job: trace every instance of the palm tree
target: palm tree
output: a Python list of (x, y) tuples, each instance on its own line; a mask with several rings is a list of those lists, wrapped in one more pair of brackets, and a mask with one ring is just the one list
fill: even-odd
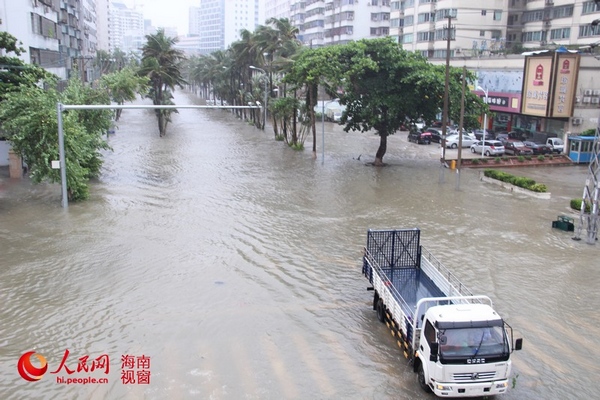
[[(153, 101), (153, 105), (164, 105), (173, 104), (172, 100), (172, 92), (176, 86), (183, 88), (183, 85), (187, 83), (184, 79), (181, 72), (181, 63), (185, 58), (184, 52), (173, 47), (177, 42), (176, 38), (166, 37), (163, 29), (159, 29), (156, 34), (146, 36), (147, 43), (142, 47), (142, 65), (139, 72), (140, 75), (149, 77), (150, 83), (150, 90), (148, 95)], [(166, 133), (166, 128), (173, 110), (161, 109), (157, 109), (156, 114), (158, 119), (159, 133), (162, 138)]]

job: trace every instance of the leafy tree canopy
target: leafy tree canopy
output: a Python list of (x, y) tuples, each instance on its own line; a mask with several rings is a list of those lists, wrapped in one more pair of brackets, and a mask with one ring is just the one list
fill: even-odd
[[(29, 167), (31, 179), (37, 183), (44, 181), (60, 182), (60, 171), (51, 168), (51, 160), (59, 160), (58, 138), (57, 102), (71, 105), (86, 104), (107, 104), (109, 100), (106, 91), (84, 86), (78, 78), (71, 79), (66, 89), (61, 93), (56, 90), (56, 80), (50, 82), (46, 89), (36, 86), (21, 86), (20, 90), (6, 94), (6, 98), (0, 105), (0, 119), (14, 150), (21, 155)], [(65, 110), (63, 114), (63, 130), (65, 141), (67, 187), (70, 200), (83, 200), (89, 196), (88, 180), (99, 175), (102, 162), (100, 150), (109, 148), (102, 136), (109, 128), (112, 112), (108, 110)]]
[(35, 65), (25, 63), (18, 57), (26, 51), (14, 36), (8, 33), (3, 31), (0, 35), (0, 101), (2, 101), (8, 93), (18, 90), (20, 85), (25, 85), (32, 86), (45, 79), (48, 79), (53, 75), (43, 69)]

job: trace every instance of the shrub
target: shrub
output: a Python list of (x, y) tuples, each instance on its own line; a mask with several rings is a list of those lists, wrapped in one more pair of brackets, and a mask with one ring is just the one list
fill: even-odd
[(526, 158), (525, 159), (529, 161), (533, 159), (532, 158), (530, 155), (528, 155), (524, 157)]
[(494, 160), (494, 162), (498, 164), (499, 163), (501, 162), (501, 159), (498, 157), (497, 156)]
[(544, 193), (547, 192), (547, 188), (545, 184), (535, 183), (529, 187), (529, 190), (540, 193)]
[(483, 163), (488, 163), (488, 159), (484, 158), (482, 158), (481, 161)]
[[(571, 199), (570, 203), (570, 207), (575, 210), (580, 211), (583, 199), (579, 198), (575, 198), (577, 199)], [(585, 208), (585, 212), (591, 212), (591, 208), (590, 204), (586, 202)]]
[(509, 157), (505, 156), (503, 157), (502, 158), (503, 161), (508, 161), (509, 159)]
[(544, 161), (545, 159), (544, 155), (538, 155), (537, 159), (540, 161)]
[(517, 159), (519, 162), (524, 162), (525, 160), (524, 156), (518, 156)]
[(549, 160), (553, 160), (554, 156), (552, 155), (550, 155), (548, 156)]
[(473, 159), (472, 162), (472, 164), (477, 165), (481, 162), (480, 161), (479, 159)]
[(537, 183), (531, 178), (515, 176), (504, 172), (491, 169), (485, 169), (484, 172), (484, 176), (495, 179), (512, 184), (516, 186), (524, 188), (535, 192), (542, 193), (548, 192), (546, 185)]

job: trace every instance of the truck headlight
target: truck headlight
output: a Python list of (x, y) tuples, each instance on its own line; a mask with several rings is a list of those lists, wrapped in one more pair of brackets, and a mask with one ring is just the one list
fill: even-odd
[(439, 384), (436, 385), (437, 390), (444, 391), (450, 391), (452, 390), (450, 386), (446, 386)]
[(501, 383), (496, 383), (496, 389), (498, 389), (507, 388), (508, 384), (507, 382), (503, 382)]

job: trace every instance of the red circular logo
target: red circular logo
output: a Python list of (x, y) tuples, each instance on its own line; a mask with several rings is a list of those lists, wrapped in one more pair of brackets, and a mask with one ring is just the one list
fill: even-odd
[[(28, 381), (35, 381), (40, 380), (48, 368), (46, 359), (40, 354), (35, 353), (33, 350), (22, 355), (19, 360), (17, 365), (18, 371), (22, 378)], [(32, 354), (36, 356), (40, 363), (40, 367), (34, 366), (31, 362), (31, 358)]]

